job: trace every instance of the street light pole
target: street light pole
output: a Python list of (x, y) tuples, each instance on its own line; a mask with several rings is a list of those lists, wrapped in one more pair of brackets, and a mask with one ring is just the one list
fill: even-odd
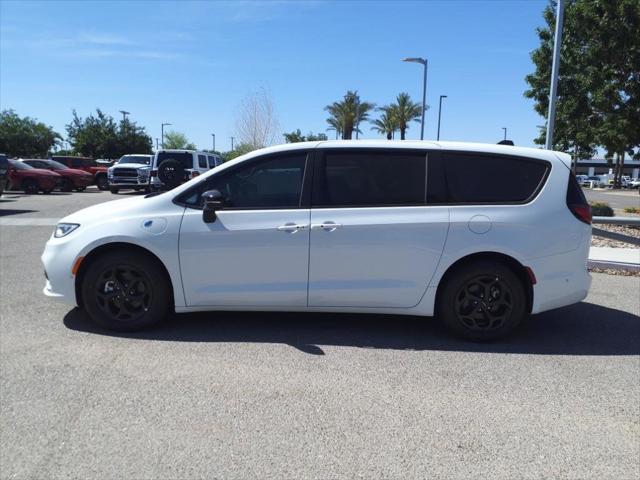
[(555, 32), (554, 39), (554, 44), (551, 79), (550, 98), (547, 125), (545, 148), (549, 150), (553, 149), (553, 141), (557, 96), (557, 87), (560, 63), (560, 50), (562, 39), (562, 30), (564, 7), (564, 0), (558, 0), (557, 6)]
[(161, 126), (161, 131), (162, 147), (164, 150), (164, 127), (172, 125), (173, 124), (167, 123), (162, 123)]
[(231, 141), (231, 151), (235, 150), (234, 149), (234, 138), (236, 138), (232, 136), (230, 137)]
[(156, 136), (155, 141), (156, 139), (156, 152), (159, 148), (159, 140)]
[(502, 127), (502, 128), (504, 132), (504, 140), (508, 139), (507, 138), (507, 127)]
[(447, 98), (447, 95), (440, 95), (439, 101), (438, 120), (437, 136), (437, 140), (441, 139), (440, 138), (440, 134), (441, 116), (442, 100), (443, 98)]
[(426, 104), (427, 74), (428, 70), (428, 59), (425, 58), (413, 57), (403, 59), (404, 62), (411, 62), (418, 63), (422, 64), (424, 68), (423, 87), (422, 107), (421, 126), (421, 135), (420, 139), (423, 140), (424, 138), (425, 118)]
[(123, 124), (126, 120), (126, 116), (130, 114), (130, 112), (122, 110), (118, 111), (123, 115)]
[(215, 135), (214, 133), (210, 134), (212, 135), (213, 141), (213, 151), (215, 154)]

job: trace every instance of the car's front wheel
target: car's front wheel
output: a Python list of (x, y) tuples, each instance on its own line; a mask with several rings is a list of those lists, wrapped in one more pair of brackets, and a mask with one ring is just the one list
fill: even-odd
[(131, 331), (138, 330), (161, 321), (165, 318), (171, 307), (171, 289), (166, 274), (158, 261), (150, 256), (136, 252), (108, 252), (91, 261), (82, 279), (82, 298), (84, 307), (93, 321), (104, 328), (122, 331)]
[(507, 335), (518, 326), (526, 315), (526, 296), (524, 286), (516, 274), (503, 263), (490, 261), (477, 261), (462, 266), (447, 275), (438, 299), (437, 313), (447, 328), (455, 334), (470, 340), (483, 341), (493, 340)]
[(95, 181), (97, 186), (99, 190), (106, 190), (109, 188), (107, 176), (103, 174), (97, 176)]
[(22, 189), (25, 193), (30, 194), (37, 194), (39, 190), (39, 187), (37, 181), (33, 179), (25, 179), (22, 184)]

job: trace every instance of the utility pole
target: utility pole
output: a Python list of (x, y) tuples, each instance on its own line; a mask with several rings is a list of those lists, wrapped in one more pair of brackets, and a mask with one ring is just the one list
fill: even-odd
[(440, 132), (441, 118), (442, 100), (443, 98), (447, 98), (447, 95), (440, 95), (439, 101), (438, 120), (437, 136), (437, 140), (441, 139), (440, 138)]
[(420, 139), (423, 140), (424, 138), (425, 118), (426, 104), (427, 76), (428, 66), (428, 59), (426, 58), (412, 57), (403, 59), (404, 62), (410, 62), (422, 64), (424, 68), (423, 83), (422, 111), (421, 124), (421, 135)]
[(231, 141), (231, 151), (235, 150), (234, 149), (234, 138), (236, 138), (232, 136), (230, 137)]
[(504, 132), (504, 140), (508, 139), (507, 138), (507, 127), (502, 127), (502, 128)]
[(173, 124), (167, 123), (162, 123), (161, 126), (161, 131), (162, 147), (164, 150), (164, 127), (172, 125)]
[(555, 32), (554, 39), (554, 44), (551, 79), (549, 106), (547, 125), (545, 148), (549, 150), (553, 149), (553, 139), (555, 123), (555, 119), (557, 96), (557, 89), (560, 61), (560, 51), (562, 39), (562, 32), (564, 8), (564, 0), (558, 0), (557, 6)]
[(123, 115), (123, 124), (126, 120), (126, 116), (130, 114), (130, 112), (122, 110), (118, 111)]
[(156, 151), (159, 150), (159, 141), (158, 137), (155, 138), (156, 142)]
[(215, 152), (215, 135), (214, 133), (210, 134), (212, 135), (213, 142), (212, 144), (213, 148), (213, 152)]

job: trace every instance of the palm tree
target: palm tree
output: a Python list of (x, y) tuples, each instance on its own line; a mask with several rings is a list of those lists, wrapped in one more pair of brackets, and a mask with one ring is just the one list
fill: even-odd
[(397, 127), (400, 131), (401, 136), (401, 140), (405, 140), (406, 132), (411, 121), (419, 121), (422, 113), (422, 108), (420, 104), (412, 101), (408, 93), (402, 92), (396, 97), (396, 103), (381, 108), (386, 114), (392, 116), (397, 121)]
[(342, 139), (351, 139), (354, 130), (359, 133), (359, 123), (368, 119), (370, 110), (374, 108), (375, 104), (368, 102), (361, 102), (356, 92), (352, 91), (348, 91), (343, 101), (334, 102), (324, 108), (331, 116), (326, 120), (332, 130), (334, 129), (342, 134)]
[(385, 111), (385, 107), (378, 109), (383, 112), (379, 119), (372, 120), (373, 127), (371, 127), (371, 130), (374, 130), (381, 134), (384, 134), (388, 140), (391, 140), (393, 136), (395, 131), (398, 127), (397, 122), (392, 112), (388, 111)]

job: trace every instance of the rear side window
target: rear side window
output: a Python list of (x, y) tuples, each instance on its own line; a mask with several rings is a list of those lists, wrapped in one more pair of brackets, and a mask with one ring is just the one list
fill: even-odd
[(211, 156), (207, 156), (208, 161), (208, 165), (210, 169), (214, 168), (216, 165), (215, 161), (215, 157)]
[(426, 153), (422, 152), (390, 151), (329, 151), (325, 152), (316, 162), (312, 203), (314, 207), (361, 207), (425, 205), (425, 187)]
[(428, 203), (466, 204), (521, 203), (528, 201), (539, 191), (549, 171), (549, 166), (547, 162), (515, 157), (478, 154), (463, 152), (443, 152), (440, 157), (429, 161), (428, 190)]
[(193, 158), (192, 153), (188, 152), (160, 152), (157, 154), (156, 167), (159, 167), (163, 161), (170, 159), (179, 161), (185, 169), (193, 169)]
[(207, 159), (206, 155), (198, 155), (198, 164), (199, 168), (209, 168), (207, 163)]

